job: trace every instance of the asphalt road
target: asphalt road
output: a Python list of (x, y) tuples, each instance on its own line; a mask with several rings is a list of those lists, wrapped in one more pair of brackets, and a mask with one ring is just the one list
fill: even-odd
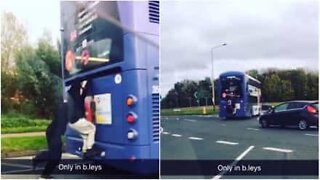
[[(161, 118), (161, 160), (176, 160), (234, 160), (234, 163), (239, 160), (313, 160), (318, 159), (318, 128), (311, 128), (305, 131), (301, 131), (293, 127), (287, 128), (273, 127), (265, 129), (260, 128), (257, 118), (233, 120), (222, 120), (215, 116), (170, 116)], [(222, 175), (214, 178), (222, 178), (227, 177)], [(230, 175), (228, 178), (232, 178)]]

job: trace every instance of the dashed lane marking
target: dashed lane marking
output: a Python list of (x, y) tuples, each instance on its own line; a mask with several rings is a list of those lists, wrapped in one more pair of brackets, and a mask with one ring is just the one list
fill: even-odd
[(162, 134), (169, 135), (171, 133), (163, 131)]
[(255, 128), (247, 128), (247, 130), (259, 131), (259, 129)]
[(233, 145), (237, 145), (240, 143), (227, 141), (219, 140), (215, 142), (221, 144)]
[(309, 136), (318, 137), (318, 134), (307, 134), (309, 133), (305, 134), (305, 135)]
[(267, 150), (279, 152), (290, 153), (294, 151), (289, 149), (285, 149), (270, 147), (263, 147), (264, 150)]
[(196, 120), (190, 119), (184, 119), (185, 121), (192, 122), (196, 122)]
[(188, 137), (188, 139), (193, 140), (203, 140), (203, 138), (197, 137)]
[(182, 135), (178, 134), (170, 134), (174, 137), (182, 137)]

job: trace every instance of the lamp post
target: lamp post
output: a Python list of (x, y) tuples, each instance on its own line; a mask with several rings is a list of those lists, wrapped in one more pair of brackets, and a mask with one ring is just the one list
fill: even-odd
[(213, 50), (217, 48), (222, 47), (227, 45), (227, 43), (223, 43), (221, 44), (220, 44), (211, 48), (211, 53), (212, 69), (212, 97), (213, 109), (215, 112), (215, 98), (214, 83), (214, 67), (213, 54)]
[(60, 47), (60, 58), (62, 78), (61, 77), (62, 81), (62, 92), (63, 102), (65, 103), (67, 102), (67, 98), (65, 86), (64, 77), (64, 52), (63, 50), (64, 46), (63, 48), (64, 41), (63, 37), (64, 29), (62, 26), (60, 29), (60, 44), (61, 42)]

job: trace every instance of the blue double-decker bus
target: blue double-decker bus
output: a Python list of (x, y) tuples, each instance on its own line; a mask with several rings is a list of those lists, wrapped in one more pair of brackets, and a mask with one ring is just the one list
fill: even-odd
[[(154, 1), (61, 1), (62, 44), (63, 58), (62, 64), (64, 84), (67, 88), (74, 80), (87, 81), (88, 91), (85, 101), (86, 119), (93, 122), (96, 127), (95, 145), (102, 153), (94, 158), (115, 167), (135, 172), (150, 173), (158, 173), (159, 141), (159, 22), (159, 2)], [(72, 129), (68, 128), (65, 135), (66, 151), (70, 153), (82, 156), (82, 138)], [(155, 162), (144, 166), (126, 166), (124, 162), (132, 162), (140, 160)]]
[(261, 108), (261, 82), (252, 77), (244, 73), (235, 71), (231, 71), (223, 73), (219, 76), (218, 94), (220, 98), (219, 109), (219, 118), (239, 118), (255, 116), (260, 114)]

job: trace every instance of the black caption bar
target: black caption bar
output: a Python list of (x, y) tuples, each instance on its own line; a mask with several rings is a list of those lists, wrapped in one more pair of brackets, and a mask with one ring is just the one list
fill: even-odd
[[(159, 160), (138, 160), (140, 159), (132, 160), (100, 160), (88, 161), (80, 159), (64, 159), (58, 163), (54, 172), (53, 171), (53, 175), (84, 175), (84, 178), (96, 178), (101, 179), (110, 178), (114, 179), (123, 178), (129, 179), (133, 178), (146, 179), (159, 179)], [(35, 171), (32, 170), (32, 164), (31, 160), (21, 159), (1, 159), (1, 175), (12, 175), (35, 174), (40, 174), (44, 168), (45, 163), (41, 163)]]
[(233, 160), (161, 160), (161, 175), (217, 175), (221, 174), (226, 175), (244, 175), (248, 176), (255, 175), (253, 176), (266, 175), (289, 175), (302, 176), (307, 175), (318, 176), (318, 160), (243, 160), (233, 163)]

